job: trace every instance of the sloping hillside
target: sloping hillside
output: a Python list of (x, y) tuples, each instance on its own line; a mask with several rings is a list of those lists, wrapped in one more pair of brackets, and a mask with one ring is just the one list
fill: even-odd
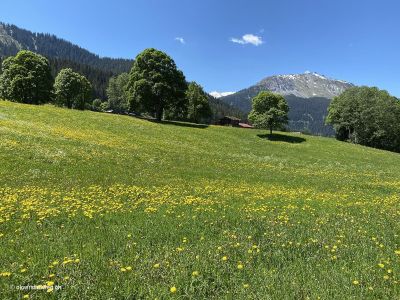
[[(267, 140), (264, 131), (179, 123), (156, 123), (136, 118), (85, 111), (75, 111), (49, 106), (32, 106), (0, 101), (0, 299), (17, 298), (27, 294), (33, 297), (76, 298), (167, 298), (171, 297), (219, 299), (224, 297), (261, 299), (304, 298), (376, 298), (397, 299), (400, 295), (399, 275), (400, 271), (400, 197), (400, 155), (336, 141), (332, 139), (280, 133)], [(46, 290), (20, 291), (8, 287), (27, 284), (47, 285)]]
[(14, 55), (20, 50), (30, 50), (50, 58), (65, 60), (89, 66), (96, 69), (117, 74), (129, 71), (133, 61), (126, 59), (117, 59), (105, 57), (100, 57), (70, 42), (50, 34), (42, 33), (34, 33), (28, 30), (20, 28), (14, 25), (0, 22), (0, 57), (5, 56), (10, 56)]

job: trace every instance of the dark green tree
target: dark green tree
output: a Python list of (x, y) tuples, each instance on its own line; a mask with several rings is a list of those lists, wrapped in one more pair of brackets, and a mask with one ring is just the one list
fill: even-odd
[(101, 99), (96, 99), (94, 100), (93, 101), (91, 106), (91, 110), (99, 112), (103, 111), (103, 101), (102, 103)]
[(131, 71), (129, 75), (129, 82), (127, 88), (129, 99), (129, 105), (130, 111), (145, 112), (154, 115), (157, 120), (161, 120), (165, 110), (177, 108), (185, 102), (185, 93), (187, 86), (183, 72), (178, 70), (175, 63), (168, 55), (161, 51), (152, 48), (145, 50), (136, 57)]
[(202, 121), (208, 121), (211, 119), (212, 113), (208, 98), (208, 96), (200, 85), (195, 82), (191, 82), (188, 86), (186, 93), (187, 103), (187, 116), (188, 120), (193, 122), (198, 123)]
[(271, 135), (273, 129), (281, 129), (288, 121), (288, 115), (289, 107), (284, 97), (283, 96), (266, 91), (262, 91), (252, 99), (252, 109), (249, 115), (249, 119), (256, 128), (269, 129)]
[(106, 91), (108, 100), (107, 103), (107, 109), (110, 109), (117, 113), (122, 113), (128, 111), (129, 108), (128, 95), (126, 91), (129, 78), (129, 73), (123, 73), (119, 75), (111, 78), (110, 78), (108, 86)]
[(354, 87), (347, 90), (337, 97), (333, 99), (328, 109), (328, 114), (326, 122), (333, 125), (335, 129), (337, 139), (342, 140), (347, 140), (359, 144), (394, 151), (400, 151), (400, 104), (399, 100), (392, 96), (386, 91), (373, 87), (367, 87)]
[(92, 88), (90, 82), (82, 75), (73, 71), (69, 68), (65, 68), (67, 69), (62, 69), (56, 77), (54, 87), (57, 105), (75, 109), (80, 109), (82, 110), (89, 106), (92, 98)]
[(16, 56), (5, 59), (2, 63), (2, 73), (0, 76), (0, 97), (12, 101), (31, 104), (39, 104), (49, 102), (52, 100), (53, 79), (51, 73), (48, 60), (44, 57), (30, 51), (22, 50)]

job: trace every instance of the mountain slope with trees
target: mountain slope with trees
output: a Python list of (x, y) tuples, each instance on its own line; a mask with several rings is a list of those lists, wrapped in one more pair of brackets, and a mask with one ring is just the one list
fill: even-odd
[(21, 50), (29, 50), (40, 54), (49, 58), (54, 58), (71, 61), (77, 63), (89, 66), (93, 68), (117, 74), (129, 71), (132, 65), (133, 60), (119, 58), (117, 59), (105, 57), (101, 57), (86, 50), (70, 42), (53, 35), (45, 33), (35, 33), (28, 30), (22, 29), (14, 25), (2, 23), (0, 21), (0, 56), (4, 57), (16, 55)]
[(270, 76), (264, 79), (255, 85), (219, 99), (233, 106), (237, 107), (246, 113), (250, 112), (251, 108), (251, 101), (260, 91), (271, 91), (285, 97), (290, 107), (289, 114), (289, 129), (295, 131), (305, 131), (313, 134), (330, 136), (334, 135), (333, 127), (325, 124), (325, 118), (327, 114), (327, 109), (332, 98), (340, 94), (347, 89), (355, 85), (344, 81), (332, 79), (317, 73), (307, 72), (303, 74), (285, 75)]

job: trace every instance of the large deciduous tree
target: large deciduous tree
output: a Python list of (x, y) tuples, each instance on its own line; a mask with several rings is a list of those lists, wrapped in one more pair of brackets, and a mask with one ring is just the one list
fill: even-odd
[(92, 88), (90, 82), (82, 75), (73, 71), (71, 68), (65, 68), (67, 69), (62, 69), (56, 77), (54, 87), (56, 99), (56, 104), (60, 106), (64, 106), (68, 108), (79, 109), (83, 110), (89, 104), (92, 97)]
[(166, 109), (172, 109), (181, 105), (185, 100), (185, 93), (187, 86), (183, 73), (177, 69), (175, 62), (165, 53), (155, 49), (151, 48), (145, 50), (136, 57), (131, 71), (129, 75), (129, 82), (127, 88), (129, 99), (129, 106), (131, 111), (150, 113), (155, 116), (157, 120), (161, 120)]
[(289, 107), (284, 97), (283, 96), (266, 91), (262, 91), (256, 96), (252, 100), (252, 109), (249, 115), (249, 119), (256, 128), (269, 129), (272, 135), (272, 130), (281, 129), (288, 121), (288, 115)]
[(394, 151), (400, 151), (400, 104), (399, 100), (392, 96), (386, 91), (373, 87), (367, 87), (354, 87), (347, 90), (337, 97), (333, 99), (328, 109), (328, 114), (326, 122), (333, 125), (336, 131), (336, 137), (340, 140), (345, 140), (364, 145)]
[(0, 76), (0, 97), (12, 101), (31, 104), (40, 104), (52, 101), (53, 78), (52, 78), (48, 60), (44, 57), (38, 54), (25, 50), (21, 50), (16, 56), (5, 59), (2, 63), (2, 72)]

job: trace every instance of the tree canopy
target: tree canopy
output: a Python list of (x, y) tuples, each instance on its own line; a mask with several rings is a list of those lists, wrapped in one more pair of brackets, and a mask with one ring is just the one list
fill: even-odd
[(136, 57), (131, 71), (129, 75), (129, 82), (127, 87), (129, 98), (129, 107), (131, 111), (144, 112), (154, 115), (158, 121), (162, 119), (165, 110), (181, 106), (185, 101), (185, 93), (187, 86), (183, 72), (178, 70), (174, 61), (165, 53), (153, 48), (145, 50)]
[(399, 100), (392, 96), (386, 91), (373, 87), (367, 87), (356, 87), (348, 89), (339, 96), (333, 99), (328, 109), (327, 123), (333, 125), (336, 131), (336, 137), (340, 140), (345, 140), (364, 145), (394, 151), (400, 151), (400, 104)]
[(39, 104), (49, 102), (52, 100), (53, 79), (51, 73), (48, 60), (44, 57), (38, 54), (25, 50), (21, 50), (16, 56), (6, 58), (2, 63), (2, 73), (0, 76), (0, 97), (17, 102), (32, 104)]
[(271, 134), (273, 129), (281, 129), (288, 121), (288, 115), (289, 107), (284, 97), (283, 96), (266, 91), (262, 91), (252, 99), (252, 109), (249, 115), (249, 119), (256, 128), (269, 129)]
[(80, 109), (84, 109), (89, 104), (92, 97), (92, 88), (90, 82), (82, 75), (73, 71), (69, 68), (65, 68), (67, 69), (62, 69), (56, 77), (54, 87), (56, 99), (56, 104), (60, 106), (65, 106), (69, 108)]

